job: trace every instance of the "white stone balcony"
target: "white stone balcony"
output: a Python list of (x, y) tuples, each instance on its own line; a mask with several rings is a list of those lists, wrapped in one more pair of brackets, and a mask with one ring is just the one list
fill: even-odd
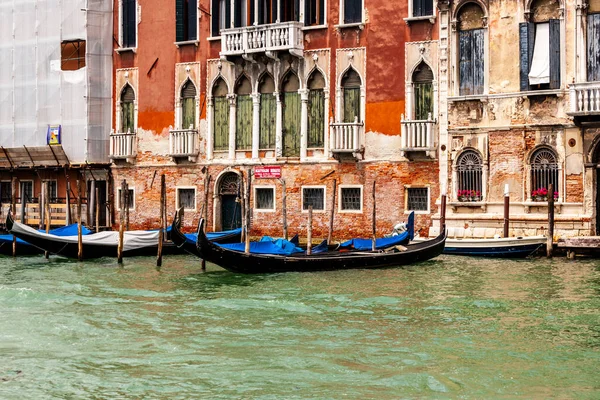
[(171, 129), (169, 137), (169, 155), (175, 159), (182, 158), (188, 158), (189, 161), (195, 162), (199, 151), (199, 137), (198, 130), (191, 127), (188, 129)]
[(569, 115), (576, 116), (586, 116), (590, 115), (595, 116), (600, 116), (600, 82), (585, 82), (583, 83), (574, 83), (569, 85), (570, 109)]
[(287, 22), (245, 27), (221, 30), (221, 57), (234, 56), (239, 56), (250, 57), (254, 53), (264, 53), (269, 56), (273, 56), (273, 53), (279, 51), (288, 51), (293, 55), (300, 57), (303, 55), (303, 40), (302, 23), (293, 21), (294, 22)]
[(415, 153), (423, 153), (428, 157), (435, 158), (436, 152), (434, 136), (437, 123), (432, 117), (431, 113), (430, 113), (427, 120), (406, 120), (403, 114), (401, 118), (401, 155), (407, 157), (411, 156)]
[(330, 122), (330, 149), (335, 158), (347, 155), (351, 156), (357, 159), (362, 156), (363, 151), (363, 147), (361, 146), (360, 139), (364, 129), (364, 122), (359, 122), (357, 117), (354, 122), (347, 123), (339, 122)]
[(131, 163), (134, 161), (137, 154), (137, 140), (136, 133), (128, 131), (125, 133), (111, 132), (110, 137), (110, 160), (118, 160), (123, 159)]

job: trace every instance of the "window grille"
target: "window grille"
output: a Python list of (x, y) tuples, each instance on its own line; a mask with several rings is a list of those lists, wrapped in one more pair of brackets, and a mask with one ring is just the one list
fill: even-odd
[(23, 199), (27, 202), (32, 202), (33, 200), (33, 182), (29, 181), (25, 181), (20, 183), (20, 188), (21, 200), (24, 200)]
[(233, 173), (229, 173), (223, 177), (220, 186), (219, 195), (238, 195), (239, 183), (239, 178), (237, 174)]
[(341, 210), (346, 211), (355, 211), (353, 210), (361, 211), (361, 188), (341, 188)]
[(407, 210), (416, 211), (428, 211), (429, 196), (428, 195), (428, 188), (407, 188)]
[(481, 200), (482, 186), (482, 176), (483, 164), (481, 156), (475, 151), (471, 150), (467, 150), (460, 155), (457, 161), (458, 192), (457, 195), (458, 199), (462, 201), (477, 201)]
[(191, 188), (178, 188), (177, 191), (178, 202), (177, 207), (179, 208), (183, 207), (184, 209), (191, 210), (195, 209), (195, 189)]
[(258, 210), (275, 210), (274, 201), (274, 189), (270, 188), (256, 188), (255, 195), (255, 199), (256, 203), (255, 208)]
[(543, 148), (533, 152), (531, 159), (531, 183), (532, 191), (536, 191), (540, 189), (548, 189), (550, 184), (553, 184), (554, 191), (558, 192), (558, 166), (556, 154), (551, 149)]
[(303, 188), (303, 210), (308, 210), (310, 205), (314, 210), (324, 210), (324, 188)]

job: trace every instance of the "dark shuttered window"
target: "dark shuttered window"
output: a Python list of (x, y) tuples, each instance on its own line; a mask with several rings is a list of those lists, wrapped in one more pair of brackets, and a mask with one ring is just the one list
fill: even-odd
[(589, 82), (596, 81), (600, 81), (600, 14), (589, 14), (587, 17), (587, 79)]
[(362, 22), (362, 0), (344, 0), (344, 18), (343, 22), (346, 24), (353, 23), (358, 23)]
[(520, 72), (520, 88), (522, 91), (539, 89), (559, 89), (561, 85), (560, 68), (560, 20), (551, 18), (548, 22), (549, 41), (548, 46), (549, 83), (545, 84), (541, 84), (531, 85), (529, 74), (532, 69), (533, 57), (536, 44), (545, 46), (546, 44), (537, 43), (535, 39), (536, 35), (536, 28), (539, 24), (529, 22), (519, 23), (519, 33), (520, 37), (519, 42)]
[(535, 24), (530, 22), (519, 23), (520, 40), (519, 38), (520, 66), (520, 87), (521, 91), (525, 91), (530, 90), (529, 79), (529, 72), (531, 68), (531, 63), (533, 56), (535, 33)]
[(260, 111), (259, 134), (259, 149), (274, 149), (275, 147), (276, 106), (276, 99), (273, 93), (275, 88), (274, 82), (271, 76), (267, 75), (262, 77), (259, 87), (260, 97)]
[(135, 93), (130, 85), (126, 85), (122, 92), (121, 97), (121, 115), (122, 133), (133, 133), (135, 129), (134, 116), (134, 109)]
[(123, 39), (122, 47), (127, 48), (136, 47), (136, 36), (137, 14), (137, 5), (136, 0), (123, 0), (122, 5), (122, 41)]
[(429, 16), (433, 15), (433, 0), (412, 0), (413, 2), (413, 17)]
[(194, 85), (191, 81), (187, 81), (182, 89), (182, 129), (191, 129), (195, 128), (196, 116), (196, 89)]
[(179, 42), (188, 41), (197, 39), (197, 0), (175, 0), (176, 12), (176, 41)]
[(305, 0), (305, 8), (304, 21), (306, 26), (315, 25), (324, 25), (324, 6), (325, 0)]
[(474, 29), (459, 32), (459, 69), (460, 95), (472, 95), (483, 94), (484, 90), (484, 29)]
[(191, 188), (177, 188), (177, 197), (178, 201), (177, 208), (183, 208), (187, 210), (194, 210), (196, 207), (196, 203), (195, 199), (196, 193), (195, 189)]
[(220, 30), (230, 28), (231, 16), (231, 8), (229, 0), (211, 0), (212, 7), (211, 14), (211, 23), (212, 25), (211, 34), (213, 37), (220, 36)]
[(550, 52), (549, 50), (550, 58), (550, 89), (559, 89), (561, 84), (560, 81), (560, 44), (561, 40), (560, 33), (560, 20), (554, 19), (549, 20)]

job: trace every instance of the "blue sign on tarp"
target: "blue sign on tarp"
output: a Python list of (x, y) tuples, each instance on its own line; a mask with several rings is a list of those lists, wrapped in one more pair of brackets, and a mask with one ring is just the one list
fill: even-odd
[(61, 125), (48, 125), (47, 136), (47, 144), (50, 145), (60, 145), (61, 143)]

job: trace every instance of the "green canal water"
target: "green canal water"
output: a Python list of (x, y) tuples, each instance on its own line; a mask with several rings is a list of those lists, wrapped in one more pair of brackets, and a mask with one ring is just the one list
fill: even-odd
[(156, 271), (154, 258), (128, 258), (120, 269), (113, 258), (84, 263), (58, 258), (0, 258), (0, 399), (375, 399), (430, 398), (434, 399), (545, 398), (600, 399), (600, 260), (537, 259), (518, 261), (495, 261), (446, 256), (405, 268), (248, 276), (233, 274), (211, 264), (203, 274), (197, 259), (190, 256), (165, 257), (162, 270)]

